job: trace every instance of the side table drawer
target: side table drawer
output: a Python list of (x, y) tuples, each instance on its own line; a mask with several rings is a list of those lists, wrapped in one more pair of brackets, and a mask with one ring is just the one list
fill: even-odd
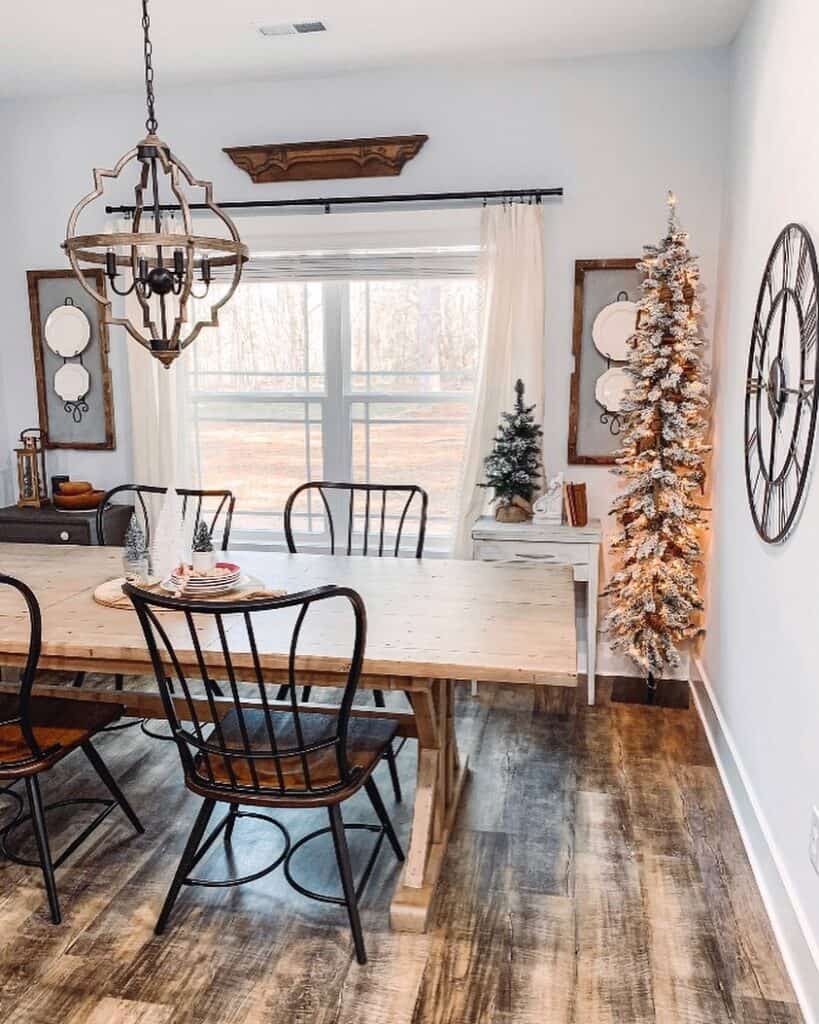
[(474, 546), (474, 558), (487, 561), (516, 560), (580, 566), (589, 564), (589, 545), (557, 542), (483, 541), (475, 541)]
[(64, 524), (29, 522), (0, 522), (0, 540), (4, 542), (89, 545), (90, 541), (89, 522), (84, 519), (76, 521), (68, 521)]

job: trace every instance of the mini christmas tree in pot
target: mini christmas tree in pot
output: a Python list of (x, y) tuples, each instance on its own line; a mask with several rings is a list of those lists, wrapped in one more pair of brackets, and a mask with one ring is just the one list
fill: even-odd
[(498, 428), (491, 454), (485, 459), (486, 481), (482, 486), (493, 488), (496, 519), (502, 523), (525, 522), (532, 514), (532, 500), (538, 487), (541, 466), (540, 443), (543, 431), (535, 422), (533, 412), (535, 405), (526, 406), (524, 402), (524, 384), (519, 378), (515, 385), (516, 400), (514, 411), (502, 413), (502, 422)]
[(211, 534), (205, 521), (199, 520), (194, 531), (192, 549), (192, 568), (198, 572), (207, 572), (214, 567), (215, 559)]
[(705, 479), (707, 384), (701, 356), (700, 308), (697, 298), (698, 262), (688, 249), (688, 237), (678, 224), (675, 197), (670, 193), (668, 233), (657, 246), (647, 246), (640, 269), (646, 274), (636, 334), (631, 342), (627, 371), (634, 381), (624, 397), (625, 425), (616, 471), (626, 482), (611, 508), (619, 527), (611, 544), (619, 562), (605, 592), (613, 599), (606, 626), (613, 648), (626, 653), (647, 676), (647, 702), (654, 702), (658, 679), (665, 667), (679, 665), (678, 643), (697, 634), (702, 603), (696, 569), (701, 557), (699, 533), (704, 526), (705, 513), (698, 499)]

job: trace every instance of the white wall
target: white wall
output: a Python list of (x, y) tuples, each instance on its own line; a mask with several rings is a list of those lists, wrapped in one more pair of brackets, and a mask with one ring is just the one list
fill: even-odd
[[(560, 470), (565, 460), (573, 267), (574, 259), (638, 254), (642, 243), (658, 238), (663, 226), (665, 189), (673, 186), (680, 194), (682, 211), (703, 260), (707, 302), (713, 293), (720, 212), (719, 181), (724, 132), (724, 53), (712, 52), (549, 63), (521, 70), (384, 72), (314, 80), (308, 79), (189, 91), (163, 92), (160, 69), (158, 109), (162, 134), (196, 173), (214, 178), (217, 197), (239, 199), (375, 191), (412, 191), (563, 184), (567, 197), (547, 213), (548, 276), (547, 459), (550, 470)], [(5, 216), (21, 217), (9, 280), (3, 283), (6, 330), (0, 343), (4, 372), (3, 397), (12, 431), (36, 421), (24, 270), (36, 267), (60, 267), (65, 260), (58, 248), (71, 205), (89, 188), (91, 166), (110, 163), (134, 142), (144, 119), (141, 97), (130, 94), (2, 105), (0, 111), (10, 179)], [(256, 186), (219, 151), (222, 146), (263, 141), (420, 132), (429, 133), (430, 141), (399, 179)], [(127, 474), (128, 451), (63, 456), (65, 470), (108, 484)], [(601, 512), (611, 483), (605, 470), (576, 468), (573, 475), (591, 482), (596, 512)], [(115, 366), (117, 401), (121, 411), (125, 372)], [(111, 339), (115, 353), (125, 344), (122, 336)], [(127, 435), (126, 423), (118, 416), (121, 442)]]
[(771, 856), (795, 905), (804, 935), (784, 936), (804, 995), (819, 1020), (819, 978), (814, 961), (819, 935), (819, 879), (810, 865), (807, 852), (811, 806), (819, 803), (819, 631), (817, 627), (817, 566), (819, 550), (819, 493), (815, 478), (807, 493), (802, 517), (790, 539), (779, 547), (763, 544), (754, 530), (745, 494), (743, 443), (744, 394), (747, 354), (757, 294), (767, 254), (778, 232), (790, 220), (802, 222), (819, 242), (819, 123), (816, 118), (819, 72), (814, 43), (819, 35), (819, 10), (813, 0), (759, 0), (736, 45), (731, 119), (733, 134), (726, 192), (726, 228), (715, 359), (717, 364), (713, 509), (714, 521), (704, 665), (729, 741), (746, 776), (746, 784), (771, 847)]
[[(570, 61), (485, 71), (423, 69), (168, 92), (158, 85), (161, 133), (198, 175), (214, 178), (217, 198), (237, 199), (344, 193), (499, 188), (563, 185), (567, 196), (547, 209), (547, 334), (545, 460), (552, 474), (566, 468), (574, 259), (640, 255), (641, 245), (659, 238), (665, 226), (664, 193), (671, 186), (680, 194), (682, 216), (702, 257), (705, 307), (710, 311), (715, 288), (726, 111), (726, 55), (722, 50)], [(0, 277), (0, 293), (6, 328), (0, 340), (2, 399), (11, 433), (37, 422), (24, 271), (29, 268), (59, 267), (65, 262), (59, 248), (70, 207), (88, 189), (93, 165), (109, 165), (135, 141), (144, 119), (141, 96), (136, 92), (123, 96), (98, 96), (0, 105), (0, 123), (9, 175), (4, 214), (14, 225), (16, 244), (8, 271)], [(399, 179), (256, 186), (220, 152), (222, 146), (256, 142), (426, 132), (431, 139)], [(129, 476), (129, 426), (123, 334), (114, 331), (112, 352), (119, 449), (113, 453), (53, 453), (49, 466), (106, 487)], [(589, 482), (592, 514), (605, 516), (615, 481), (605, 467), (571, 467), (568, 477)], [(7, 472), (5, 498), (13, 497)]]

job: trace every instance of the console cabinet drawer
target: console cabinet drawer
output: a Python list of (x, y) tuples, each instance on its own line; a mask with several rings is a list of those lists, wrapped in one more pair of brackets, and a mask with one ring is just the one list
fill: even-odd
[(486, 561), (515, 560), (541, 562), (545, 564), (588, 565), (590, 558), (589, 545), (557, 542), (483, 541), (474, 541), (474, 558)]
[(84, 520), (77, 523), (67, 523), (63, 525), (56, 525), (44, 523), (0, 523), (0, 539), (7, 542), (55, 544), (66, 544), (89, 545), (89, 524)]
[[(93, 545), (97, 543), (96, 510), (73, 513), (63, 513), (50, 506), (39, 508), (21, 508), (10, 506), (0, 509), (0, 542), (63, 545)], [(107, 542), (115, 547), (121, 545), (133, 510), (131, 505), (112, 505), (105, 511), (105, 534)]]

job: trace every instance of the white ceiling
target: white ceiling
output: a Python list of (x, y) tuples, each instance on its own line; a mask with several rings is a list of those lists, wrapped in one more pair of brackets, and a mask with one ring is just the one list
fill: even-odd
[[(623, 52), (656, 51), (725, 45), (732, 40), (752, 0), (151, 0), (157, 80), (167, 84), (264, 78), (285, 75), (319, 74), (429, 62), (522, 61)], [(128, 89), (141, 86), (140, 0), (3, 0), (3, 28), (0, 34), (0, 97), (86, 92), (97, 88)], [(325, 21), (327, 33), (265, 38), (257, 32), (258, 25), (315, 19)]]

